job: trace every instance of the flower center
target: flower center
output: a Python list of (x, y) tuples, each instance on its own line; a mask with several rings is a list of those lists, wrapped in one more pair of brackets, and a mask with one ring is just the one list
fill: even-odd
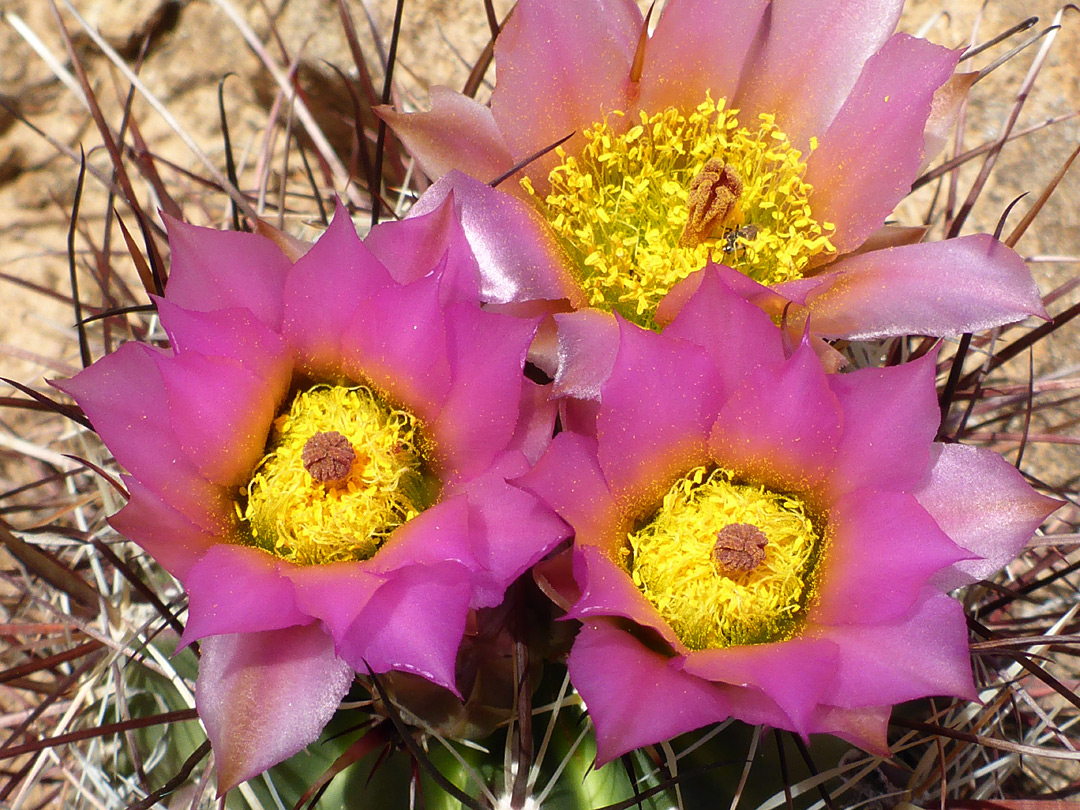
[(747, 483), (735, 483), (730, 471), (697, 467), (672, 485), (659, 508), (629, 534), (628, 571), (637, 586), (688, 648), (697, 650), (784, 640), (795, 635), (816, 587), (818, 561), (824, 545), (823, 535), (800, 498)]
[(833, 225), (813, 219), (809, 202), (812, 188), (802, 180), (806, 163), (769, 114), (760, 114), (755, 128), (739, 125), (738, 112), (708, 98), (687, 116), (672, 107), (651, 116), (640, 113), (639, 123), (620, 135), (614, 133), (607, 120), (626, 115), (618, 110), (583, 133), (587, 142), (579, 156), (567, 156), (550, 174), (551, 193), (540, 201), (528, 177), (521, 181), (524, 189), (531, 194), (576, 265), (580, 283), (592, 306), (613, 310), (639, 325), (650, 327), (657, 304), (676, 283), (712, 261), (727, 264), (766, 286), (799, 277), (815, 255), (835, 250), (829, 240)]
[(389, 406), (368, 388), (318, 385), (295, 395), (287, 411), (273, 423), (267, 453), (256, 469), (236, 508), (249, 534), (249, 543), (285, 560), (304, 565), (369, 559), (395, 529), (431, 505), (437, 498), (439, 483), (428, 469), (417, 420), (411, 413)]

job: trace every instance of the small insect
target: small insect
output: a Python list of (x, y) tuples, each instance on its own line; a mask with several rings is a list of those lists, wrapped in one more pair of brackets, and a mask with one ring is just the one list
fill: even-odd
[(750, 224), (729, 231), (725, 234), (722, 249), (724, 253), (734, 253), (738, 247), (739, 240), (746, 242), (751, 241), (758, 235), (758, 228), (754, 225)]

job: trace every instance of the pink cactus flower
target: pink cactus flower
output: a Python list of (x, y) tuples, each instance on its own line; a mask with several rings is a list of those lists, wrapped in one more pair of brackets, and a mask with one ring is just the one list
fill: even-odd
[(312, 743), (353, 682), (353, 672), (405, 670), (455, 692), (455, 659), (470, 610), (499, 604), (506, 586), (569, 534), (564, 524), (533, 496), (505, 482), (524, 473), (549, 440), (555, 413), (540, 390), (521, 374), (537, 323), (480, 310), (477, 267), (450, 200), (427, 217), (377, 226), (362, 243), (342, 208), (321, 238), (295, 263), (265, 237), (168, 223), (173, 267), (165, 297), (155, 301), (171, 347), (128, 343), (59, 386), (79, 403), (118, 462), (126, 468), (130, 501), (110, 522), (181, 581), (190, 597), (184, 644), (202, 639), (196, 703), (217, 758), (220, 791), (226, 791)]
[(590, 418), (559, 434), (534, 468), (515, 483), (545, 499), (575, 530), (574, 577), (579, 591), (568, 596), (569, 616), (584, 623), (569, 656), (570, 674), (596, 728), (599, 762), (729, 717), (799, 733), (829, 732), (875, 752), (885, 752), (890, 706), (928, 694), (975, 698), (963, 608), (947, 591), (992, 574), (1014, 558), (1057, 502), (1035, 493), (1016, 469), (990, 450), (933, 441), (939, 422), (932, 356), (898, 367), (827, 375), (807, 339), (787, 354), (781, 332), (766, 315), (729, 288), (715, 269), (707, 269), (698, 290), (661, 335), (619, 320), (618, 353)]
[[(452, 190), (462, 205), (465, 229), (484, 267), (484, 296), (495, 303), (547, 300), (617, 312), (638, 325), (652, 326), (659, 301), (711, 261), (724, 266), (730, 284), (775, 317), (785, 310), (800, 323), (808, 313), (816, 337), (861, 339), (901, 334), (954, 335), (1045, 314), (1030, 274), (1020, 256), (986, 234), (920, 244), (925, 229), (885, 225), (921, 169), (939, 150), (972, 81), (972, 74), (954, 74), (961, 53), (895, 31), (903, 0), (669, 0), (650, 37), (635, 0), (520, 0), (496, 42), (497, 83), (489, 107), (445, 88), (432, 88), (430, 113), (379, 110), (429, 175), (440, 179), (414, 210), (425, 214)], [(514, 172), (514, 168), (569, 135), (569, 140)], [(505, 177), (495, 190), (486, 183)]]

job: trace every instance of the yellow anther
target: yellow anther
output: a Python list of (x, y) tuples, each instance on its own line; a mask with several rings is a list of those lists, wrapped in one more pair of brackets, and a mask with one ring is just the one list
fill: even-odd
[[(608, 121), (626, 114), (616, 110), (584, 132), (586, 143), (578, 157), (559, 152), (563, 162), (549, 173), (550, 193), (541, 201), (526, 177), (521, 186), (533, 198), (578, 267), (580, 283), (590, 301), (650, 328), (657, 303), (672, 287), (711, 260), (729, 265), (767, 286), (799, 277), (815, 255), (835, 250), (828, 239), (833, 227), (814, 219), (809, 202), (812, 188), (802, 180), (806, 164), (769, 113), (760, 114), (753, 129), (738, 123), (738, 112), (708, 98), (687, 116), (672, 107), (650, 116), (642, 113), (624, 135), (615, 134)], [(753, 236), (735, 232), (753, 225)], [(742, 184), (740, 194), (732, 177)]]
[(438, 493), (438, 481), (428, 472), (417, 420), (409, 413), (389, 406), (367, 387), (320, 386), (298, 393), (286, 413), (275, 421), (267, 452), (237, 504), (237, 512), (250, 536), (250, 544), (301, 565), (369, 559), (394, 530), (432, 504)]
[(736, 483), (729, 471), (698, 467), (673, 483), (659, 508), (628, 536), (627, 568), (634, 582), (688, 648), (704, 649), (789, 639), (800, 626), (816, 586), (816, 569), (826, 538), (800, 498), (747, 483)]

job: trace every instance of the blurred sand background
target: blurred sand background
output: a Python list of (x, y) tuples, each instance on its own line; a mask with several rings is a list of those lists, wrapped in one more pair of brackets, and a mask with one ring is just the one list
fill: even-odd
[[(331, 89), (325, 103), (351, 117), (351, 109), (328, 62), (349, 74), (353, 63), (341, 29), (335, 0), (74, 0), (74, 7), (118, 49), (131, 55), (147, 31), (156, 31), (140, 77), (220, 169), (225, 163), (217, 109), (217, 83), (226, 72), (237, 74), (225, 84), (226, 105), (243, 188), (256, 187), (254, 167), (266, 135), (265, 70), (223, 8), (236, 7), (279, 64), (286, 60), (273, 38), (270, 19), (290, 59), (301, 52)], [(22, 123), (0, 109), (0, 272), (48, 290), (68, 291), (66, 243), (77, 165)], [(68, 62), (48, 0), (0, 0), (0, 90), (6, 102), (64, 146), (86, 149), (90, 163), (105, 171), (110, 164), (89, 115), (28, 42), (26, 31), (63, 64)], [(483, 0), (406, 0), (397, 76), (401, 100), (422, 104), (429, 82), (460, 88), (490, 36)], [(76, 372), (79, 361), (70, 305), (7, 279), (0, 279), (0, 374), (31, 385)], [(1073, 119), (1007, 145), (965, 231), (992, 230), (1009, 201), (1025, 191), (1034, 199), (1067, 158), (1080, 137), (1080, 119)], [(1070, 12), (1015, 129), (1080, 108), (1080, 14)], [(1064, 182), (1017, 249), (1025, 256), (1080, 255), (1080, 171), (1078, 167)], [(973, 91), (964, 146), (970, 148), (995, 138), (1005, 121), (1038, 44), (979, 83)], [(912, 0), (900, 27), (954, 48), (969, 43), (982, 0)], [(72, 15), (62, 12), (112, 125), (117, 127), (127, 83), (89, 41)], [(143, 98), (136, 98), (133, 115), (150, 149), (185, 170), (206, 174), (191, 152)], [(1059, 5), (1049, 0), (988, 0), (974, 40), (981, 43), (1030, 15), (1040, 16), (1039, 28), (1050, 23)], [(372, 31), (389, 40), (394, 0), (350, 0), (349, 5), (372, 74), (381, 85), (380, 56)], [(226, 213), (225, 196), (205, 191), (178, 171), (162, 173), (191, 221), (221, 223)], [(1073, 377), (1080, 358), (1075, 329), (1039, 348), (1037, 372), (1059, 369)], [(81, 216), (97, 240), (108, 199), (98, 183), (89, 178)], [(1032, 265), (1044, 294), (1080, 272), (1075, 261)], [(1048, 476), (1059, 485), (1076, 475), (1072, 452), (1047, 455)], [(0, 410), (0, 431), (9, 436), (50, 429)], [(921, 219), (929, 197), (923, 194), (903, 204), (897, 218), (912, 223)], [(965, 63), (966, 70), (982, 68), (1010, 46), (1004, 44)], [(129, 258), (119, 254), (114, 263), (138, 285)], [(494, 2), (500, 21), (510, 8), (510, 0)], [(486, 97), (495, 73), (491, 69), (479, 96)], [(1018, 357), (1016, 374), (1025, 377), (1027, 361)], [(118, 232), (112, 239), (113, 251), (124, 251)], [(135, 188), (152, 210), (147, 187)], [(288, 224), (295, 233), (305, 229), (297, 218)], [(979, 162), (961, 176), (970, 183)], [(48, 442), (48, 436), (24, 435), (25, 439)], [(1026, 207), (1022, 202), (1010, 222), (1016, 222)], [(84, 290), (95, 290), (84, 271)]]

